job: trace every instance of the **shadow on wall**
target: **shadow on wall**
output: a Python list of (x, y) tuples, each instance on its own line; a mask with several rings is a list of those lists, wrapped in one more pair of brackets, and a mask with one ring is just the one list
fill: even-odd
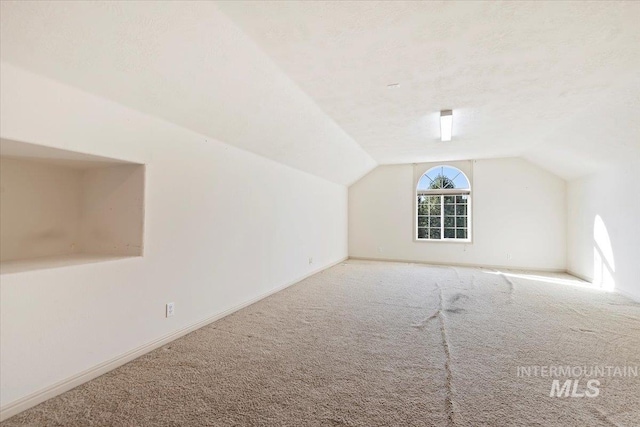
[(571, 277), (564, 274), (548, 273), (533, 274), (522, 272), (498, 271), (484, 271), (485, 273), (499, 275), (509, 279), (513, 278), (530, 281), (543, 283), (574, 286), (610, 292), (615, 290), (615, 266), (613, 250), (608, 230), (601, 216), (596, 214), (594, 221), (593, 232), (593, 252), (594, 256), (593, 271), (593, 279), (590, 281)]
[(594, 222), (594, 264), (593, 285), (604, 290), (613, 291), (615, 288), (615, 265), (612, 246), (608, 231), (604, 222), (600, 216), (596, 215)]

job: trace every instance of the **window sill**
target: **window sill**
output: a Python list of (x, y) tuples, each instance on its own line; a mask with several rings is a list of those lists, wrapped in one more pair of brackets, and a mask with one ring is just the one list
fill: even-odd
[(414, 242), (419, 243), (443, 243), (464, 244), (473, 244), (473, 241), (470, 239), (465, 240), (459, 239), (421, 239), (413, 238)]

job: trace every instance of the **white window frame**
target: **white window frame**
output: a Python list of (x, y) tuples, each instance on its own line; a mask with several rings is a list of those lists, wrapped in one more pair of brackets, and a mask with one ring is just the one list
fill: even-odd
[[(452, 243), (459, 243), (468, 244), (472, 243), (472, 219), (473, 215), (472, 208), (472, 192), (471, 188), (472, 184), (467, 175), (461, 169), (456, 166), (445, 164), (440, 164), (432, 167), (423, 173), (419, 175), (416, 184), (414, 194), (414, 223), (413, 230), (415, 242)], [(444, 197), (449, 195), (465, 195), (468, 197), (467, 202), (467, 238), (444, 238)], [(441, 205), (440, 210), (441, 214), (440, 229), (441, 239), (423, 238), (419, 238), (418, 195), (434, 196), (441, 196), (440, 201)], [(419, 183), (423, 176), (432, 170), (444, 166), (453, 168), (459, 171), (465, 178), (469, 184), (469, 189), (444, 189), (418, 190)]]

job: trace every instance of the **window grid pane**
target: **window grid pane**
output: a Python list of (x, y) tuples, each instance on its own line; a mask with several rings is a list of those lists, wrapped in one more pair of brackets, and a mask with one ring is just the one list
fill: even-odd
[(468, 239), (468, 212), (469, 195), (452, 195), (417, 195), (418, 239), (452, 240), (459, 239)]
[(440, 239), (440, 226), (441, 220), (440, 216), (441, 208), (441, 195), (418, 195), (417, 200), (418, 231), (417, 236), (420, 239)]

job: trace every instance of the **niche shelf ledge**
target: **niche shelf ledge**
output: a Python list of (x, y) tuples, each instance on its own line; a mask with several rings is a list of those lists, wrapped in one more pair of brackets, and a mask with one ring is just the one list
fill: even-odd
[(143, 256), (145, 165), (133, 162), (4, 139), (0, 140), (0, 274), (6, 274), (100, 262), (113, 261)]

